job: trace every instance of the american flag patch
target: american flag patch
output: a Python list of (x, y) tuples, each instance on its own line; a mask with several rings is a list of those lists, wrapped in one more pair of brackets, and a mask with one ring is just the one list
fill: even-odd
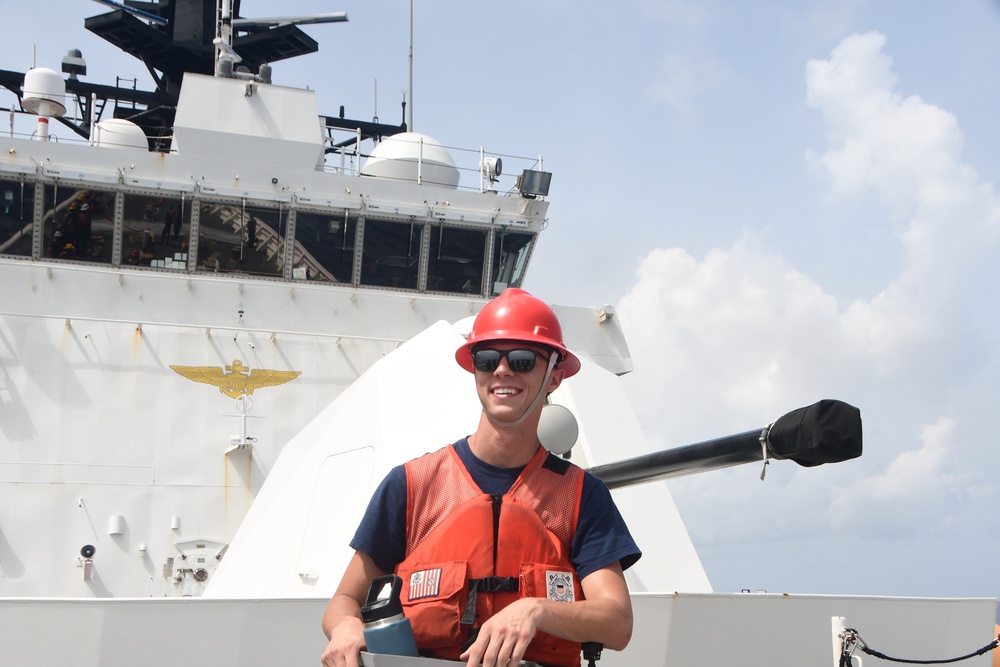
[(414, 572), (410, 576), (408, 601), (412, 602), (416, 600), (434, 597), (438, 597), (440, 590), (440, 582), (442, 571), (441, 567)]

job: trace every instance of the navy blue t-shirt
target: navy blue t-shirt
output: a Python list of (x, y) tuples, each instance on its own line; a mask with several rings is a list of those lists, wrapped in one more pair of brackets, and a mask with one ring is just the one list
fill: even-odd
[[(641, 554), (613, 501), (609, 490), (603, 482), (589, 473), (585, 473), (578, 526), (571, 544), (571, 559), (581, 580), (591, 573), (618, 561), (624, 570), (636, 562)], [(368, 555), (383, 572), (391, 572), (405, 558), (407, 485), (404, 466), (400, 465), (392, 469), (375, 492), (351, 544), (352, 548)], [(480, 489), (487, 494), (506, 494), (524, 468), (504, 468), (491, 465), (479, 459), (472, 452), (466, 437), (454, 444), (461, 460)]]

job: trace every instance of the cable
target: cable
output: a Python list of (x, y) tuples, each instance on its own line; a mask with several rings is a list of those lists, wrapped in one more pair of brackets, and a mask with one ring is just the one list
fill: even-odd
[[(944, 664), (953, 663), (980, 656), (1000, 646), (1000, 636), (985, 646), (969, 654), (953, 658), (945, 659), (922, 660), (895, 658), (870, 648), (854, 628), (845, 628), (846, 633), (852, 633), (858, 647), (866, 654), (888, 661), (909, 664)], [(853, 653), (853, 648), (850, 652), (845, 648), (841, 658), (841, 665), (850, 664), (850, 654)]]

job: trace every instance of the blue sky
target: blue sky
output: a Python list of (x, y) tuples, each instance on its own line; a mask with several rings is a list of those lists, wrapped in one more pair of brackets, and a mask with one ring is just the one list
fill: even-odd
[[(1000, 496), (996, 481), (1000, 460), (994, 416), (1000, 409), (999, 263), (1000, 229), (1000, 4), (997, 0), (792, 2), (479, 2), (440, 0), (415, 3), (414, 128), (447, 144), (518, 155), (542, 155), (553, 176), (549, 227), (539, 245), (526, 286), (548, 302), (588, 306), (614, 304), (628, 336), (637, 370), (624, 379), (653, 448), (665, 448), (761, 427), (789, 410), (828, 397), (858, 405), (865, 423), (865, 455), (856, 461), (809, 470), (787, 463), (772, 464), (763, 484), (754, 465), (670, 482), (715, 590), (764, 589), (775, 592), (997, 597), (1000, 593)], [(305, 27), (321, 44), (320, 53), (275, 66), (275, 82), (316, 88), (324, 113), (345, 105), (349, 116), (397, 122), (406, 79), (408, 2), (285, 0), (279, 13), (348, 11), (350, 24)], [(101, 5), (80, 0), (27, 4), (0, 1), (0, 10), (19, 24), (4, 47), (6, 69), (30, 66), (33, 25), (48, 25), (49, 38), (37, 47), (38, 64), (56, 68), (67, 48), (79, 47), (90, 64), (89, 81), (106, 82), (121, 74), (149, 81), (141, 65), (116, 58), (112, 49), (82, 29), (82, 18), (103, 12)], [(244, 15), (272, 15), (271, 2), (244, 0)]]

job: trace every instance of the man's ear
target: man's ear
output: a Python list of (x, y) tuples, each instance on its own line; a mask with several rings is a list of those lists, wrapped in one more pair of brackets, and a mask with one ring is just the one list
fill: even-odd
[(546, 388), (546, 395), (554, 391), (558, 388), (565, 377), (565, 370), (557, 367), (551, 373), (548, 384)]

